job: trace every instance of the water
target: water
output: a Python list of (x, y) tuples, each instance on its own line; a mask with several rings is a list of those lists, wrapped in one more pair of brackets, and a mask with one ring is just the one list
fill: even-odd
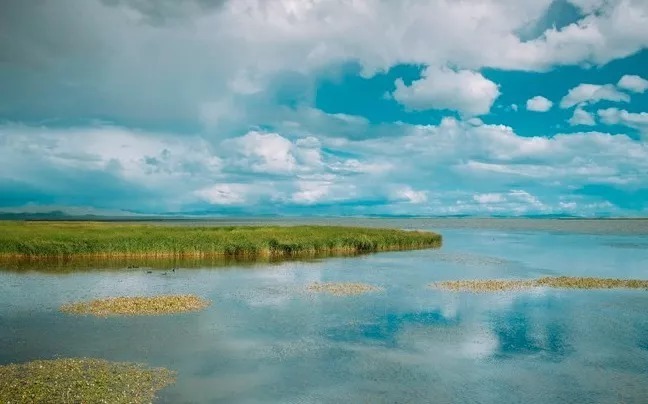
[[(167, 367), (178, 372), (177, 382), (159, 394), (159, 403), (235, 402), (240, 403), (366, 403), (469, 402), (479, 403), (648, 402), (648, 292), (641, 290), (578, 291), (549, 289), (501, 294), (451, 293), (425, 287), (437, 280), (487, 278), (521, 278), (561, 275), (648, 278), (648, 228), (645, 221), (587, 221), (568, 223), (561, 221), (488, 221), (467, 219), (451, 221), (390, 220), (381, 223), (394, 227), (435, 229), (445, 235), (442, 249), (400, 252), (302, 262), (182, 269), (168, 275), (136, 269), (58, 273), (0, 271), (0, 363), (66, 356), (88, 356)], [(69, 316), (56, 311), (62, 303), (105, 296), (154, 294), (158, 293), (192, 293), (211, 299), (212, 305), (202, 312), (169, 316), (101, 319)], [(304, 287), (315, 281), (359, 281), (384, 287), (384, 292), (351, 297), (306, 294)]]

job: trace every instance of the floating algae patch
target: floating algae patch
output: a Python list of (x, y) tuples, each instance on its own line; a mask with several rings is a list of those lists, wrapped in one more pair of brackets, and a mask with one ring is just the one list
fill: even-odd
[(68, 304), (61, 306), (61, 311), (72, 314), (85, 315), (89, 314), (102, 317), (108, 316), (131, 315), (157, 315), (196, 311), (203, 309), (209, 305), (209, 301), (193, 295), (159, 295), (161, 296), (139, 297), (114, 297), (94, 300), (86, 302), (79, 302)]
[(430, 256), (435, 260), (469, 266), (497, 266), (509, 264), (512, 262), (501, 258), (467, 253), (437, 252)]
[(510, 291), (512, 290), (527, 289), (535, 286), (533, 280), (460, 280), (456, 281), (448, 281), (438, 282), (430, 285), (431, 287), (453, 291), (495, 292)]
[(468, 280), (446, 281), (431, 284), (430, 287), (454, 291), (491, 292), (500, 292), (543, 287), (577, 289), (610, 289), (615, 288), (638, 289), (648, 289), (648, 280), (617, 279), (605, 278), (583, 277), (572, 277), (563, 276), (559, 277), (545, 277), (537, 279), (519, 280)]
[(562, 276), (560, 277), (547, 277), (541, 278), (535, 281), (537, 286), (560, 288), (589, 289), (607, 289), (616, 288), (639, 289), (648, 289), (648, 280), (619, 279), (586, 277), (572, 277)]
[(149, 368), (141, 364), (112, 362), (100, 359), (80, 358), (65, 358), (67, 359), (39, 360), (25, 363), (0, 366), (0, 402), (5, 403), (116, 403), (150, 403), (154, 400), (156, 392), (175, 382), (175, 372), (162, 368)]
[(315, 282), (307, 287), (307, 291), (322, 293), (327, 293), (336, 296), (342, 296), (357, 295), (372, 292), (376, 292), (382, 290), (381, 288), (362, 283), (354, 283), (350, 282), (346, 283), (319, 283)]

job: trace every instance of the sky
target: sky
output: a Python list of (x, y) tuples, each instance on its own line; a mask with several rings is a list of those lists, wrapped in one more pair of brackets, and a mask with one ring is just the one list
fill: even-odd
[(648, 2), (644, 0), (71, 0), (46, 1), (0, 0), (0, 212), (45, 212), (58, 210), (72, 214), (307, 215), (465, 215), (488, 216), (553, 215), (647, 217), (648, 213)]

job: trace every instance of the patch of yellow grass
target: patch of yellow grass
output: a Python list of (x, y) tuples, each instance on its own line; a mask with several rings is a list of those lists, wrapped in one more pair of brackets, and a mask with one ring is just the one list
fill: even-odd
[(368, 284), (360, 283), (321, 283), (315, 282), (307, 287), (307, 291), (322, 293), (327, 293), (336, 296), (344, 296), (355, 295), (372, 292), (376, 292), (382, 289)]
[(196, 311), (203, 309), (209, 305), (209, 301), (193, 295), (158, 295), (160, 296), (140, 297), (113, 297), (93, 300), (88, 302), (79, 302), (68, 304), (61, 306), (61, 311), (71, 314), (85, 315), (89, 314), (102, 317), (108, 316), (129, 315), (157, 315)]
[(525, 289), (530, 288), (534, 286), (533, 281), (513, 280), (459, 280), (457, 281), (450, 281), (438, 282), (429, 286), (433, 287), (453, 291), (495, 292)]
[(560, 277), (547, 277), (541, 278), (536, 281), (537, 286), (542, 286), (558, 288), (596, 289), (622, 288), (641, 289), (648, 289), (648, 280), (620, 279), (585, 277), (572, 277), (562, 276)]
[(602, 289), (619, 288), (648, 289), (648, 280), (617, 279), (586, 277), (572, 277), (563, 276), (559, 277), (545, 277), (537, 279), (521, 280), (468, 280), (446, 281), (431, 284), (430, 287), (454, 291), (491, 292), (498, 292), (543, 287), (581, 289)]
[(112, 403), (116, 404), (127, 403), (152, 403), (158, 391), (175, 381), (175, 372), (162, 368), (148, 368), (140, 364), (112, 362), (100, 359), (78, 358), (66, 358), (68, 359), (40, 360), (18, 364), (0, 365), (0, 402), (5, 403)]

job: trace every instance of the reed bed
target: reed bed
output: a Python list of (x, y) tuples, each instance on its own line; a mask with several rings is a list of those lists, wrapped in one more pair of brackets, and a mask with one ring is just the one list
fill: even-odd
[(157, 296), (137, 297), (114, 297), (94, 300), (86, 302), (79, 302), (63, 305), (60, 309), (61, 311), (69, 314), (86, 315), (92, 315), (100, 317), (115, 316), (158, 315), (170, 314), (202, 310), (209, 305), (209, 301), (193, 295), (161, 295)]
[(100, 359), (80, 358), (64, 358), (66, 359), (40, 360), (25, 363), (4, 365), (0, 366), (0, 403), (128, 403), (142, 404), (153, 402), (158, 391), (175, 381), (175, 373), (163, 368), (149, 368), (141, 364), (113, 362)]
[(326, 293), (336, 296), (348, 296), (380, 291), (380, 288), (368, 284), (360, 283), (320, 283), (316, 282), (308, 286), (307, 290), (311, 292)]
[(587, 277), (573, 277), (562, 276), (558, 277), (545, 277), (537, 279), (519, 280), (462, 280), (437, 282), (430, 285), (430, 287), (454, 291), (489, 292), (500, 292), (544, 287), (574, 289), (610, 289), (614, 288), (625, 289), (644, 289), (648, 290), (648, 280), (619, 279)]
[(32, 258), (86, 256), (111, 258), (118, 257), (239, 257), (243, 258), (268, 257), (295, 257), (328, 254), (355, 254), (381, 251), (417, 249), (439, 247), (442, 241), (440, 234), (429, 232), (384, 229), (328, 226), (267, 226), (217, 227), (173, 226), (127, 223), (85, 222), (0, 222), (0, 258)]

